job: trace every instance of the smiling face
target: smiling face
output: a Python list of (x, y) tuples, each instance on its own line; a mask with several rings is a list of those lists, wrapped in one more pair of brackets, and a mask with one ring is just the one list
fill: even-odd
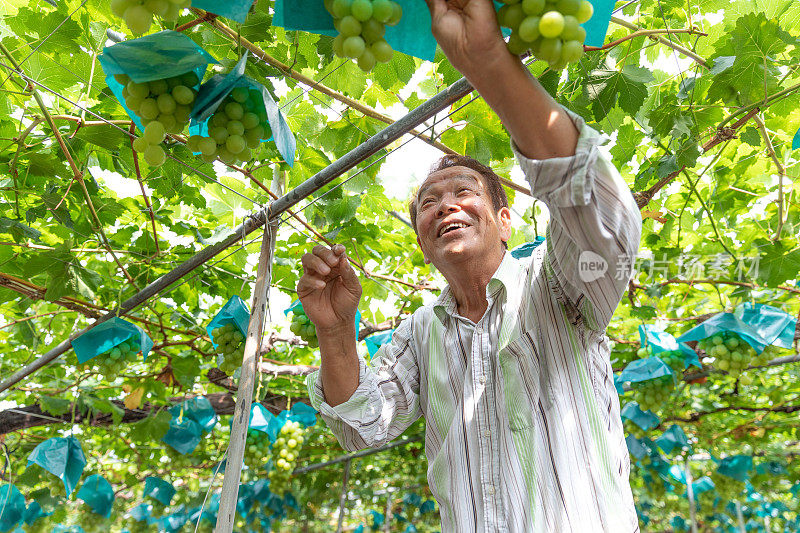
[(463, 166), (453, 166), (431, 173), (420, 188), (417, 197), (416, 221), (417, 239), (427, 263), (433, 263), (438, 269), (476, 258), (488, 261), (501, 260), (504, 250), (503, 243), (509, 239), (511, 230), (509, 209), (505, 206), (496, 211), (481, 174), (474, 170)]

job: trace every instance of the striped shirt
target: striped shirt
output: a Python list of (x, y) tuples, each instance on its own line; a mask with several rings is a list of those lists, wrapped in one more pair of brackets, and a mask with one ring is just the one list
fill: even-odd
[(390, 343), (383, 346), (369, 366), (361, 358), (359, 386), (349, 400), (334, 407), (326, 403), (318, 373), (307, 377), (311, 401), (346, 450), (379, 446), (397, 437), (420, 416), (425, 416), (429, 487), (439, 504), (443, 532), (554, 532), (638, 532), (638, 523), (628, 479), (630, 466), (610, 364), (608, 340), (604, 332), (630, 278), (641, 232), (641, 217), (629, 189), (611, 163), (597, 150), (602, 137), (570, 112), (580, 134), (575, 156), (533, 161), (514, 151), (536, 198), (547, 204), (551, 216), (545, 243), (522, 261), (506, 255), (485, 290), (489, 308), (477, 323), (460, 316), (449, 286), (433, 304), (420, 308), (397, 328)]

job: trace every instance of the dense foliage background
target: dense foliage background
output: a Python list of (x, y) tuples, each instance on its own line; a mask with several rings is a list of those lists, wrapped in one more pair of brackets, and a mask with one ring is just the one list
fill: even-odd
[[(9, 376), (207, 245), (218, 241), (271, 198), (269, 191), (289, 190), (460, 77), (439, 52), (434, 63), (399, 55), (367, 76), (354, 63), (333, 57), (331, 38), (272, 27), (273, 2), (258, 0), (244, 24), (221, 19), (188, 26), (183, 31), (229, 69), (250, 46), (247, 74), (265, 84), (278, 100), (299, 142), (295, 166), (284, 164), (272, 143), (264, 143), (244, 169), (204, 163), (176, 140), (167, 163), (156, 169), (134, 160), (128, 135), (129, 119), (107, 87), (96, 57), (107, 43), (107, 30), (127, 32), (103, 0), (2, 0), (0, 14), (0, 376)], [(800, 190), (798, 152), (790, 147), (800, 122), (800, 3), (790, 0), (634, 0), (618, 3), (603, 50), (589, 51), (581, 62), (557, 73), (531, 62), (530, 69), (560, 101), (610, 137), (607, 148), (641, 205), (644, 224), (639, 269), (609, 329), (615, 371), (637, 356), (639, 324), (659, 324), (677, 336), (712, 314), (745, 302), (767, 303), (796, 316), (800, 313)], [(57, 523), (117, 531), (130, 524), (125, 513), (141, 501), (144, 477), (161, 476), (177, 488), (172, 508), (157, 511), (164, 515), (200, 504), (208, 489), (219, 490), (221, 476), (213, 472), (227, 445), (227, 415), (191, 455), (182, 456), (161, 442), (170, 418), (165, 408), (188, 397), (207, 394), (220, 413), (231, 413), (236, 382), (220, 371), (204, 327), (231, 295), (250, 300), (260, 243), (255, 233), (126, 316), (150, 334), (156, 346), (146, 363), (135, 363), (113, 382), (93, 370), (78, 370), (72, 351), (0, 395), (0, 439), (5, 459), (1, 477), (54, 514), (25, 528), (47, 530)], [(387, 192), (389, 181), (403, 180), (402, 161), (424, 152), (420, 146), (472, 155), (518, 181), (507, 134), (485, 103), (472, 95), (430, 121), (420, 140), (401, 139), (301, 205), (282, 220), (276, 249), (271, 317), (257, 397), (276, 412), (306, 397), (302, 376), (320, 357), (290, 332), (284, 314), (300, 271), (299, 258), (313, 242), (342, 242), (363, 269), (362, 334), (386, 330), (437, 294), (443, 279), (423, 263), (413, 232), (402, 220), (406, 198)], [(653, 439), (675, 422), (688, 434), (692, 450), (659, 455), (667, 462), (681, 466), (689, 455), (692, 477), (712, 476), (718, 486), (699, 496), (701, 527), (726, 527), (737, 519), (724, 504), (741, 501), (749, 528), (791, 529), (797, 518), (797, 499), (800, 392), (796, 343), (790, 362), (749, 370), (749, 386), (715, 369), (713, 358), (705, 357), (702, 375), (694, 369), (659, 412), (660, 424), (646, 433)], [(352, 461), (345, 527), (367, 522), (370, 510), (385, 512), (385, 496), (375, 492), (392, 488), (396, 511), (422, 531), (438, 528), (435, 513), (420, 514), (401, 501), (410, 492), (428, 498), (421, 441)], [(47, 438), (68, 435), (78, 438), (88, 461), (84, 474), (100, 473), (112, 483), (117, 497), (110, 521), (92, 517), (83, 503), (50, 490), (53, 476), (26, 467), (29, 451)], [(343, 464), (298, 475), (293, 488), (301, 509), (272, 524), (273, 530), (332, 530), (337, 520)], [(690, 520), (685, 484), (654, 482), (649, 465), (635, 460), (631, 480), (644, 527), (655, 532), (684, 527), (674, 517)], [(545, 234), (547, 210), (520, 192), (511, 191), (517, 220), (512, 246)], [(744, 454), (772, 467), (751, 474), (749, 487), (718, 475), (711, 459)], [(297, 466), (324, 462), (343, 453), (330, 433), (318, 424), (312, 429)], [(250, 467), (245, 480), (262, 478), (265, 471)], [(183, 14), (179, 26), (197, 19), (196, 11)], [(405, 530), (409, 524), (395, 519), (392, 530)], [(422, 435), (421, 420), (407, 434)]]

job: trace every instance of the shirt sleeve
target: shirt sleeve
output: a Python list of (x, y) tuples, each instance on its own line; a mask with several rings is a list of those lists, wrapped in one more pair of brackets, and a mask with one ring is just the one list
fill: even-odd
[(513, 146), (516, 157), (530, 185), (533, 196), (546, 204), (551, 214), (546, 237), (545, 268), (551, 269), (562, 291), (579, 312), (585, 325), (591, 329), (600, 331), (605, 329), (622, 297), (632, 274), (641, 235), (641, 215), (632, 194), (616, 168), (597, 147), (603, 141), (599, 133), (587, 126), (581, 117), (565, 109), (580, 133), (574, 156), (539, 160), (526, 158)]
[(306, 380), (310, 401), (319, 412), (344, 449), (350, 451), (379, 446), (394, 439), (422, 415), (419, 400), (419, 370), (411, 339), (412, 317), (401, 323), (393, 335), (391, 342), (381, 346), (370, 365), (359, 355), (359, 385), (351, 397), (345, 402), (334, 407), (325, 402), (322, 384), (318, 371), (309, 375)]

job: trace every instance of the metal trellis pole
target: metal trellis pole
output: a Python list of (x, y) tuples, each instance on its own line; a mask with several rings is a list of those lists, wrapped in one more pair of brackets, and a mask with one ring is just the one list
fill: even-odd
[(446, 107), (456, 102), (474, 90), (464, 77), (456, 82), (346, 154), (280, 198), (273, 201), (267, 208), (257, 211), (223, 240), (202, 250), (126, 300), (117, 309), (101, 317), (88, 327), (75, 333), (30, 364), (15, 373), (0, 384), (0, 392), (5, 391), (29, 375), (48, 364), (71, 348), (72, 340), (97, 325), (115, 316), (127, 314), (150, 298), (158, 294), (193, 270), (236, 243), (247, 235), (283, 213), (307, 197), (382, 149)]
[(232, 533), (237, 505), (237, 500), (246, 441), (246, 435), (249, 424), (252, 399), (256, 374), (256, 362), (265, 324), (275, 244), (278, 226), (277, 222), (272, 222), (265, 228), (261, 248), (253, 299), (251, 316), (248, 327), (240, 378), (232, 424), (226, 465), (220, 499), (220, 504), (215, 531), (217, 533)]

